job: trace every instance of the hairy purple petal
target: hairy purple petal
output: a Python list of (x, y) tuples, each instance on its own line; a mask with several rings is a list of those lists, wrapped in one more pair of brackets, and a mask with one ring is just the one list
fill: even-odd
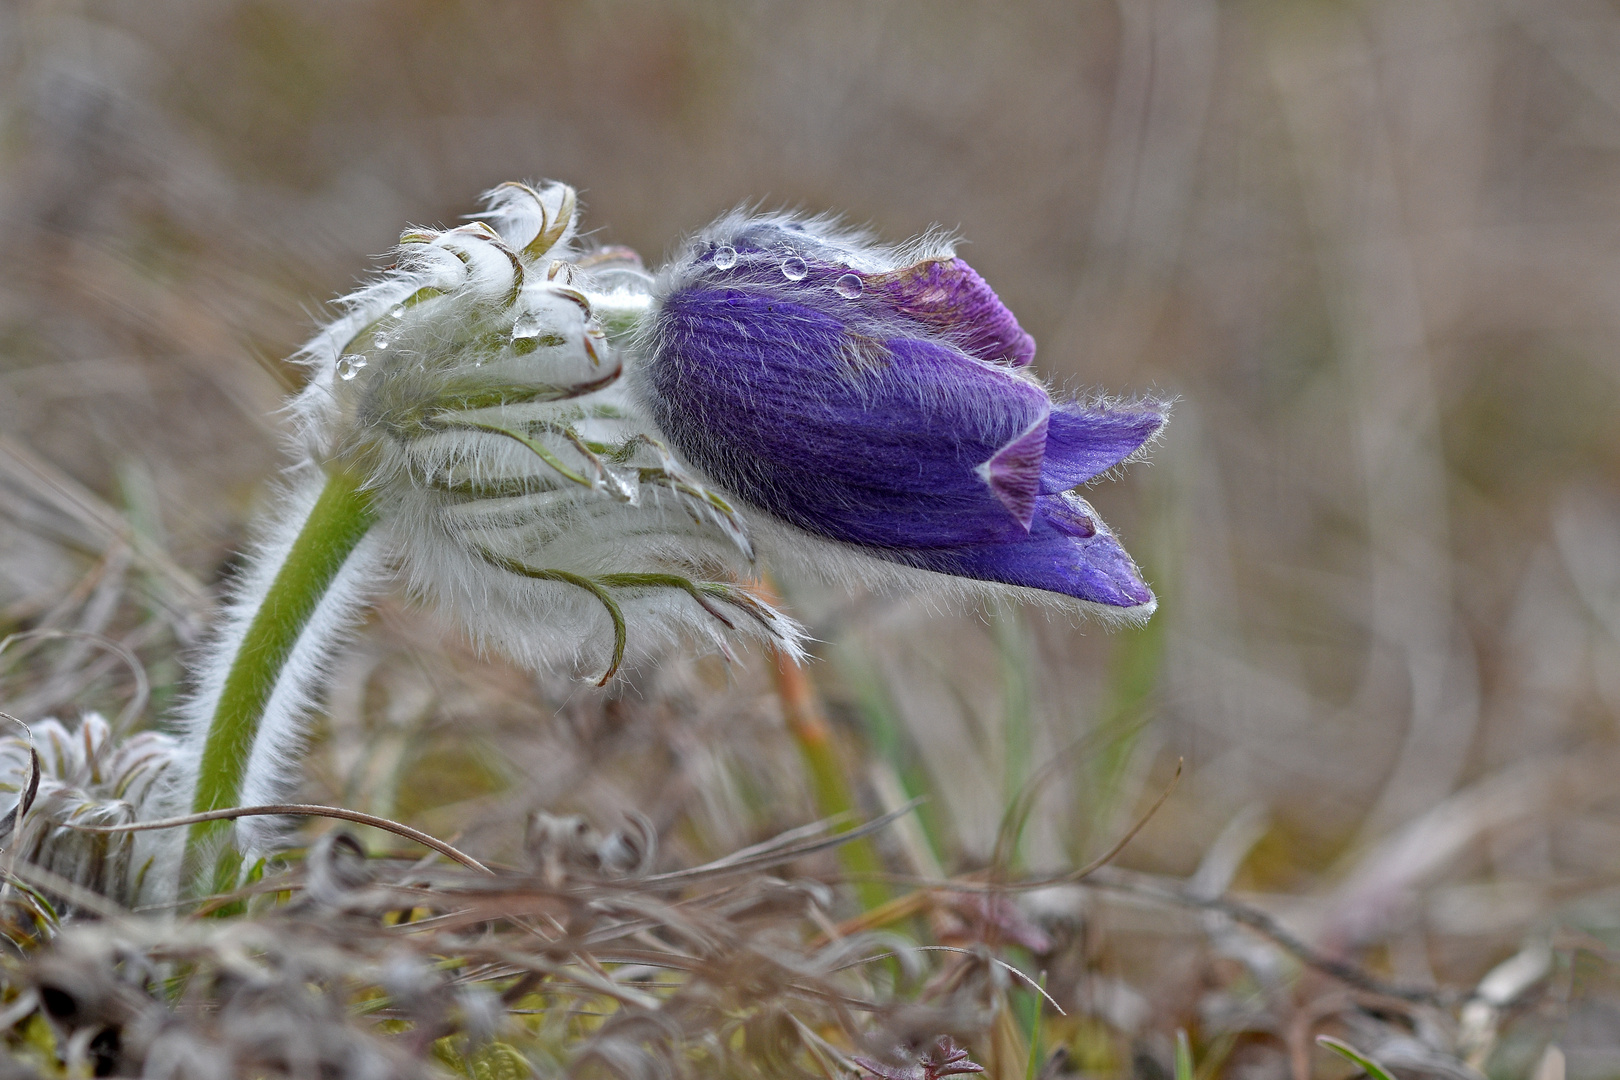
[(1162, 429), (1167, 419), (1163, 406), (1091, 407), (1069, 404), (1056, 406), (1051, 415), (1041, 475), (1040, 493), (1048, 494), (1071, 489), (1120, 464), (1133, 455)]
[(1022, 367), (1032, 363), (1037, 345), (982, 277), (960, 258), (925, 261), (887, 274), (865, 276), (865, 286), (870, 294), (881, 297), (892, 309), (911, 318), (979, 359)]
[(1027, 531), (1030, 527), (1043, 477), (1043, 461), (1047, 450), (1050, 415), (1039, 418), (1027, 431), (999, 450), (979, 470), (992, 492)]
[(1153, 403), (1119, 406), (1054, 404), (1046, 390), (1023, 372), (1035, 345), (981, 277), (959, 259), (937, 257), (887, 271), (846, 236), (778, 218), (736, 220), (712, 232), (668, 278), (655, 312), (638, 386), (655, 420), (682, 455), (739, 499), (815, 536), (863, 547), (876, 557), (947, 574), (1050, 591), (1113, 607), (1136, 608), (1154, 601), (1132, 560), (1082, 499), (1064, 492), (1129, 459), (1163, 427), (1164, 408)]
[(917, 553), (915, 565), (947, 573), (1064, 594), (1083, 600), (1114, 607), (1133, 607), (1153, 602), (1153, 596), (1129, 555), (1101, 522), (1086, 509), (1078, 509), (1073, 503), (1085, 504), (1072, 495), (1041, 496), (1030, 532), (1024, 537), (1000, 543), (970, 545), (939, 552)]
[(938, 342), (908, 338), (874, 340), (851, 334), (844, 324), (816, 308), (734, 289), (693, 289), (668, 296), (659, 320), (663, 339), (648, 373), (655, 420), (692, 462), (739, 496), (808, 531), (846, 542), (885, 548), (937, 547), (1014, 537), (1026, 530), (977, 470), (1043, 419), (1051, 406), (1040, 388), (996, 366), (982, 363)]
[[(786, 284), (780, 267), (791, 257), (804, 260), (804, 276), (792, 282), (798, 295), (833, 294), (840, 318), (880, 320), (895, 329), (896, 319), (910, 323), (909, 332), (949, 342), (977, 359), (1018, 368), (1029, 366), (1036, 354), (1036, 343), (982, 277), (961, 258), (929, 258), (901, 268), (876, 273), (855, 271), (843, 261), (849, 253), (793, 226), (763, 220), (728, 239), (734, 262), (724, 268), (715, 263), (715, 248), (701, 253), (696, 262), (723, 284), (781, 288)], [(861, 291), (854, 296), (836, 293), (839, 279), (852, 275), (861, 281)]]

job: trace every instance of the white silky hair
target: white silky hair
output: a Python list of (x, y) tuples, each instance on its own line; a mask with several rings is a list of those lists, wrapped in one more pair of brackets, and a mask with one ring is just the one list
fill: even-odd
[[(298, 757), (304, 746), (309, 716), (317, 709), (337, 653), (360, 620), (367, 604), (389, 578), (391, 552), (385, 538), (375, 534), (366, 536), (349, 555), (318, 602), (280, 670), (261, 717), (241, 789), (242, 806), (279, 801), (296, 785)], [(323, 486), (321, 470), (306, 462), (291, 471), (273, 496), (271, 510), (261, 519), (260, 534), (253, 539), (194, 665), (194, 689), (180, 704), (177, 718), (180, 736), (176, 765), (153, 800), (149, 819), (190, 813), (200, 757), (232, 663)], [(146, 902), (166, 902), (178, 876), (184, 829), (136, 833), (137, 860), (152, 859), (153, 871), (146, 876)], [(261, 849), (278, 830), (268, 818), (245, 818), (236, 823), (239, 841), (249, 852)]]
[(690, 256), (755, 230), (792, 238), (792, 245), (800, 254), (809, 253), (836, 260), (862, 273), (874, 274), (903, 269), (927, 261), (954, 258), (958, 235), (936, 225), (915, 238), (899, 243), (884, 243), (868, 228), (850, 225), (841, 214), (827, 213), (811, 215), (785, 210), (763, 211), (756, 205), (741, 204), (689, 236), (680, 256), (671, 262), (662, 275), (665, 280), (677, 285), (695, 268)]
[(87, 713), (74, 728), (52, 717), (33, 723), (26, 734), (0, 736), (0, 790), (21, 798), (32, 778), (32, 750), (39, 754), (38, 786), (31, 805), (13, 821), (13, 831), (0, 845), (84, 888), (128, 906), (140, 900), (143, 887), (161, 876), (153, 846), (138, 843), (141, 833), (91, 833), (72, 828), (76, 825), (123, 825), (162, 816), (167, 782), (181, 767), (181, 742), (167, 733), (146, 731), (122, 738), (99, 713)]
[[(608, 328), (636, 320), (652, 280), (626, 252), (578, 248), (575, 193), (565, 186), (509, 184), (485, 194), (485, 212), (457, 229), (406, 231), (389, 271), (337, 303), (336, 315), (292, 358), (308, 370), (308, 383), (290, 402), (295, 462), (233, 586), (181, 710), (182, 764), (162, 803), (171, 814), (189, 811), (198, 764), (230, 667), (331, 470), (348, 471), (369, 497), (377, 522), (345, 561), (297, 639), (264, 708), (238, 795), (242, 806), (281, 801), (296, 786), (308, 719), (318, 707), (334, 657), (378, 590), (399, 579), (413, 595), (452, 614), (477, 646), (532, 667), (560, 667), (596, 679), (694, 637), (729, 655), (728, 639), (754, 639), (801, 658), (801, 628), (749, 591), (754, 550), (738, 510), (675, 462), (623, 387), (623, 358)], [(250, 855), (265, 850), (276, 833), (268, 819), (238, 821), (237, 841)], [(181, 837), (147, 841), (165, 868), (177, 866)]]

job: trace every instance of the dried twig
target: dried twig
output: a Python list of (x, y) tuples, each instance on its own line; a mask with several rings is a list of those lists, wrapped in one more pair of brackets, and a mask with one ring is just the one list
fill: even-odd
[(229, 808), (150, 821), (108, 826), (86, 826), (64, 821), (67, 827), (83, 832), (100, 833), (133, 832), (189, 826), (198, 823), (257, 816), (308, 816), (334, 818), (377, 828), (411, 840), (440, 853), (473, 870), (488, 874), (493, 873), (487, 866), (451, 845), (428, 834), (392, 820), (344, 808), (311, 804), (266, 804), (257, 806)]
[(1225, 897), (1200, 897), (1184, 890), (1169, 888), (1128, 873), (1115, 870), (1095, 876), (1086, 882), (1087, 886), (1152, 898), (1169, 904), (1218, 913), (1259, 933), (1307, 966), (1354, 988), (1398, 1000), (1441, 1007), (1450, 1007), (1468, 1000), (1472, 993), (1392, 984), (1378, 978), (1353, 963), (1321, 953), (1296, 936), (1271, 915), (1259, 909)]

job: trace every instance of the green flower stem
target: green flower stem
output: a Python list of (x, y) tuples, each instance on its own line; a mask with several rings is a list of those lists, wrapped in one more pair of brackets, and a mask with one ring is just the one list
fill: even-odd
[[(203, 812), (239, 806), (241, 786), (266, 705), (299, 638), (343, 564), (376, 520), (368, 498), (353, 476), (333, 472), (296, 537), (233, 658), (201, 753), (192, 812)], [(195, 893), (235, 887), (237, 861), (221, 844), (232, 825), (227, 820), (193, 824), (187, 836), (182, 882)], [(223, 852), (213, 868), (204, 863), (216, 851)]]
[[(847, 831), (855, 827), (858, 805), (831, 729), (822, 714), (808, 676), (792, 658), (772, 648), (773, 672), (787, 727), (798, 746), (807, 771), (818, 812), (824, 816), (843, 816), (847, 820), (835, 831)], [(890, 899), (888, 889), (877, 879), (886, 869), (870, 837), (848, 842), (838, 849), (844, 868), (856, 878), (855, 886), (863, 911), (878, 908)]]

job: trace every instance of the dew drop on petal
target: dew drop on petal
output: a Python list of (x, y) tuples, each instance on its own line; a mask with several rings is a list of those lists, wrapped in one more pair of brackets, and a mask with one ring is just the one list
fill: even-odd
[(726, 270), (730, 269), (736, 265), (738, 256), (736, 251), (731, 245), (720, 245), (713, 250), (713, 264), (717, 269)]
[(386, 333), (378, 332), (373, 335), (373, 339), (375, 347), (380, 350), (384, 350), (388, 349), (391, 343), (391, 338)]
[(513, 341), (538, 338), (542, 329), (542, 321), (538, 315), (531, 313), (527, 313), (518, 317), (514, 323), (512, 330)]
[(390, 312), (390, 317), (397, 319), (403, 318), (406, 312), (404, 305), (396, 305)]
[(639, 491), (635, 480), (630, 480), (611, 469), (604, 469), (602, 476), (603, 485), (611, 497), (618, 501), (632, 505), (636, 505), (639, 500)]
[(792, 281), (799, 281), (806, 277), (808, 270), (806, 262), (797, 256), (790, 256), (781, 263), (781, 270), (785, 278)]
[(367, 366), (367, 360), (365, 356), (358, 354), (346, 354), (337, 361), (336, 370), (339, 377), (345, 381), (351, 381), (357, 376), (360, 370)]
[(864, 283), (858, 275), (853, 273), (846, 273), (837, 278), (833, 286), (835, 293), (847, 299), (856, 299), (862, 295), (864, 288)]

